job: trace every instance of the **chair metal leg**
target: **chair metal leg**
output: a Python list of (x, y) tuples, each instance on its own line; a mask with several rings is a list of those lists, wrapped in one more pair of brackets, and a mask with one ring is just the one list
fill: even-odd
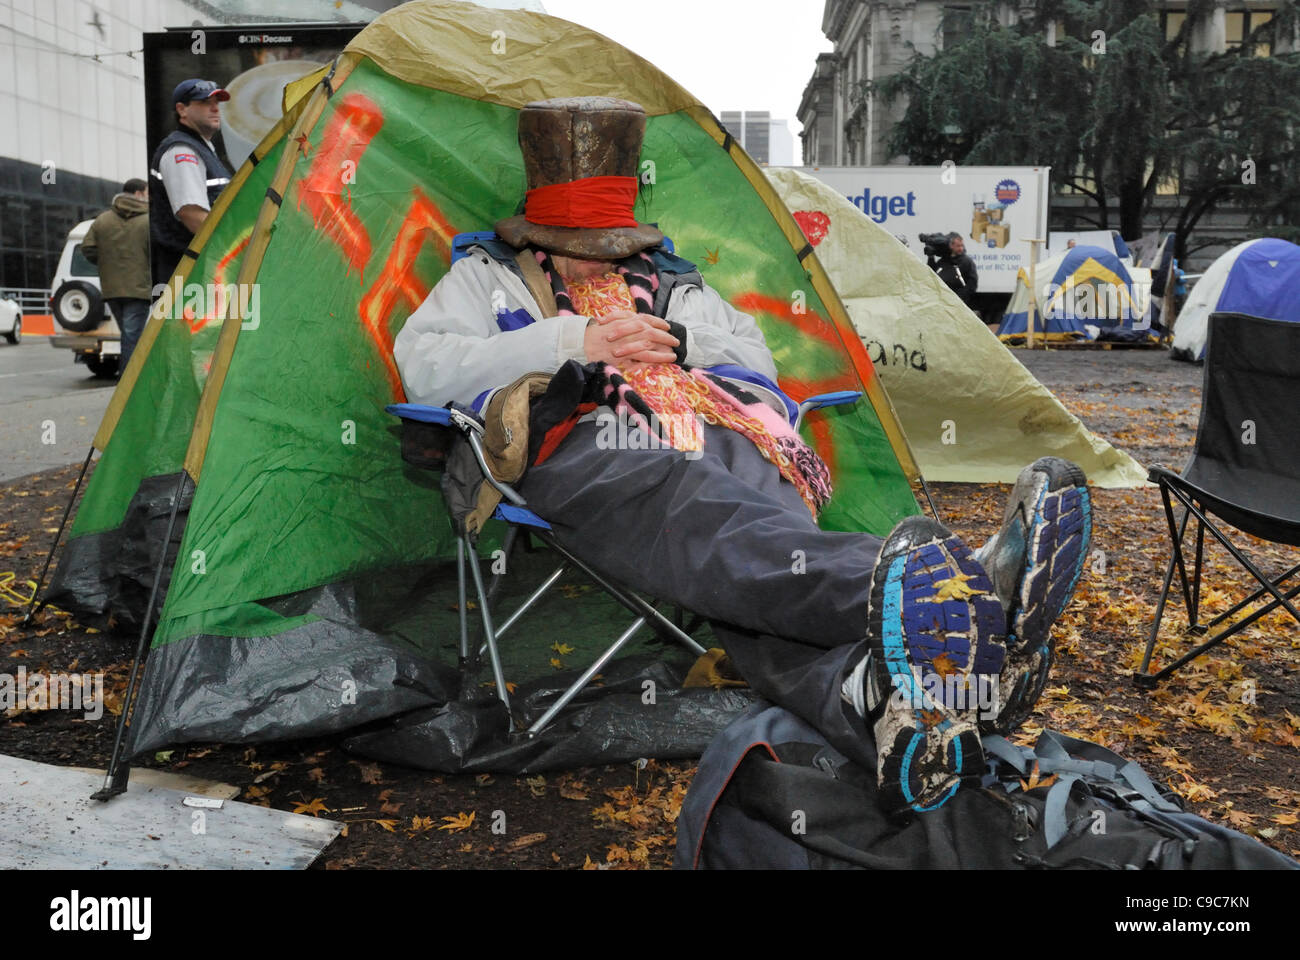
[[(1197, 518), (1235, 559), (1250, 572), (1257, 582), (1275, 598), (1293, 617), (1300, 625), (1300, 611), (1294, 606), (1279, 591), (1277, 587), (1254, 563), (1232, 544), (1230, 540), (1190, 501), (1183, 501)], [(1174, 494), (1184, 499), (1176, 490)]]
[[(1279, 602), (1275, 600), (1228, 628), (1215, 634), (1155, 674), (1135, 676), (1139, 686), (1148, 689), (1154, 688), (1160, 681), (1167, 678), (1179, 669), (1230, 638), (1280, 606)], [(1287, 600), (1300, 596), (1300, 584), (1286, 593)]]
[(476, 550), (469, 548), (469, 565), (479, 599), (481, 617), (489, 654), (491, 666), (499, 698), (505, 706), (509, 717), (509, 728), (513, 733), (514, 723), (506, 683), (496, 642), (496, 634), (493, 626)]
[(512, 626), (553, 586), (568, 569), (568, 564), (564, 563), (559, 566), (507, 619), (496, 631), (496, 635), (499, 639)]
[(1190, 595), (1187, 589), (1187, 577), (1183, 568), (1181, 546), (1190, 514), (1186, 509), (1180, 522), (1175, 523), (1172, 505), (1167, 489), (1162, 483), (1160, 487), (1171, 538), (1171, 553), (1155, 614), (1155, 618), (1139, 670), (1134, 676), (1134, 682), (1140, 687), (1147, 689), (1154, 688), (1156, 682), (1148, 672), (1151, 658), (1156, 644), (1175, 570), (1178, 569), (1185, 598), (1190, 607)]
[(1151, 659), (1156, 643), (1175, 569), (1175, 558), (1171, 553), (1155, 614), (1155, 618), (1139, 670), (1134, 676), (1134, 682), (1140, 687), (1148, 689), (1154, 688), (1157, 681), (1148, 672)]
[(1205, 528), (1204, 523), (1198, 522), (1197, 527), (1196, 552), (1194, 566), (1194, 580), (1192, 590), (1192, 602), (1189, 612), (1189, 632), (1204, 633), (1206, 628), (1199, 626), (1199, 610), (1203, 565), (1204, 532)]
[[(1262, 598), (1268, 591), (1262, 586), (1255, 592), (1226, 611), (1204, 625), (1204, 630), (1212, 629), (1221, 623), (1226, 621), (1239, 611)], [(1292, 568), (1273, 581), (1279, 588), (1300, 571), (1300, 563)], [(1263, 608), (1265, 612), (1270, 612), (1280, 606), (1275, 599), (1269, 603), (1267, 607)], [(1288, 592), (1287, 596), (1291, 597), (1293, 592)]]
[(645, 617), (639, 617), (601, 656), (586, 669), (576, 682), (557, 699), (534, 724), (527, 729), (528, 736), (534, 737), (544, 729), (548, 723), (584, 689), (590, 681), (604, 666), (631, 638), (646, 622)]
[(658, 629), (699, 656), (704, 655), (707, 651), (695, 640), (676, 626), (661, 613), (637, 595), (623, 589), (597, 572), (565, 548), (549, 533), (539, 531), (538, 536), (550, 547), (596, 582), (607, 592), (635, 614), (645, 618)]
[[(518, 527), (510, 526), (507, 530), (501, 550), (508, 566), (515, 544), (518, 533)], [(487, 594), (489, 601), (494, 600), (498, 592), (505, 572), (498, 572), (494, 571), (490, 581)], [(503, 631), (498, 630), (498, 636)]]
[[(1219, 530), (1187, 495), (1162, 483), (1161, 490), (1165, 497), (1167, 515), (1174, 538), (1174, 554), (1157, 609), (1156, 620), (1139, 673), (1134, 675), (1135, 684), (1149, 690), (1185, 665), (1228, 639), (1265, 615), (1281, 606), (1300, 624), (1300, 611), (1290, 602), (1300, 595), (1300, 585), (1293, 587), (1284, 595), (1280, 590), (1281, 586), (1300, 569), (1300, 563), (1274, 581), (1267, 576)], [(1172, 575), (1173, 559), (1179, 561), (1189, 613), (1189, 630), (1204, 633), (1210, 627), (1216, 626), (1267, 593), (1273, 597), (1273, 601), (1225, 629), (1215, 633), (1202, 643), (1155, 674), (1147, 673)], [(1252, 595), (1203, 627), (1198, 625), (1199, 584), (1203, 563), (1203, 536), (1206, 529), (1261, 585)], [(1184, 570), (1181, 565), (1181, 538), (1188, 516), (1195, 516), (1198, 523), (1198, 541), (1194, 582), (1189, 594)], [(1166, 491), (1171, 492), (1185, 508), (1182, 529), (1173, 531), (1172, 508)]]
[(1186, 610), (1190, 619), (1192, 607), (1191, 589), (1182, 548), (1185, 533), (1191, 512), (1185, 509), (1180, 523), (1175, 527), (1173, 516), (1173, 509), (1169, 488), (1161, 483), (1161, 491), (1165, 506), (1167, 522), (1173, 546), (1173, 557), (1176, 562)]

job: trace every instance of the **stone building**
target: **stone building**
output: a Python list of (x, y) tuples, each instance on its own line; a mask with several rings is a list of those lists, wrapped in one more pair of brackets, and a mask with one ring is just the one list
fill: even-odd
[[(890, 108), (859, 93), (863, 81), (878, 80), (901, 71), (915, 54), (928, 55), (961, 37), (976, 15), (992, 15), (1005, 26), (1032, 14), (1033, 5), (999, 0), (970, 0), (964, 3), (947, 0), (825, 0), (821, 30), (834, 43), (834, 51), (819, 55), (801, 101), (797, 117), (803, 125), (803, 158), (806, 165), (880, 165), (907, 161), (890, 155), (885, 145), (895, 122), (902, 116), (906, 105), (900, 102)], [(1271, 17), (1275, 4), (1268, 0), (1222, 0), (1211, 18), (1192, 39), (1193, 48), (1217, 52), (1241, 43), (1257, 25)], [(1168, 36), (1176, 34), (1185, 18), (1186, 0), (1156, 0)], [(1043, 24), (1044, 43), (1055, 43), (1057, 23)], [(1286, 46), (1295, 48), (1295, 37)]]
[[(1012, 25), (1033, 14), (1033, 4), (990, 0), (825, 0), (821, 30), (835, 44), (833, 52), (819, 54), (796, 116), (801, 121), (804, 162), (807, 166), (870, 166), (907, 163), (907, 156), (891, 156), (886, 145), (893, 127), (907, 108), (901, 100), (890, 107), (860, 93), (862, 81), (875, 80), (900, 72), (916, 54), (929, 55), (960, 39), (976, 16), (993, 16), (1003, 25)], [(1221, 0), (1211, 17), (1190, 38), (1193, 49), (1216, 52), (1241, 45), (1255, 28), (1273, 16), (1275, 0)], [(1219, 237), (1223, 242), (1200, 253), (1188, 265), (1201, 266), (1230, 243), (1254, 235), (1242, 210), (1222, 205), (1198, 224), (1197, 233)], [(1096, 211), (1090, 200), (1058, 187), (1052, 200), (1051, 230), (1092, 230)], [(1177, 216), (1177, 182), (1162, 183), (1145, 231), (1161, 230)], [(1185, 21), (1188, 0), (1155, 0), (1167, 36), (1175, 36)], [(1278, 39), (1274, 47), (1257, 45), (1256, 56), (1300, 48), (1300, 36)], [(1060, 25), (1048, 22), (1042, 26), (1044, 43), (1055, 44)]]

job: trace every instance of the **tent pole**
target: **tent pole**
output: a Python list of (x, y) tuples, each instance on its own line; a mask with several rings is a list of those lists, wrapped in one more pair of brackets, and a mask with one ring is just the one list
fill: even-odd
[(926, 502), (929, 507), (931, 515), (936, 522), (943, 523), (933, 501), (927, 484), (924, 477), (920, 477), (920, 483)]
[(1036, 348), (1036, 339), (1035, 335), (1036, 323), (1039, 315), (1037, 298), (1036, 265), (1038, 258), (1038, 245), (1044, 242), (1044, 238), (1028, 238), (1024, 241), (1030, 245), (1030, 270), (1029, 274), (1030, 296), (1030, 303), (1027, 328), (1027, 349), (1032, 350)]
[(134, 703), (134, 695), (142, 663), (146, 655), (153, 610), (159, 589), (170, 543), (174, 529), (180, 501), (183, 494), (188, 473), (183, 467), (173, 497), (173, 502), (141, 628), (139, 639), (125, 698), (116, 731), (110, 760), (103, 787), (90, 798), (103, 802), (126, 791), (130, 772), (130, 763), (128, 758), (123, 757), (124, 735)]
[(48, 552), (28, 606), (28, 610), (20, 625), (25, 628), (31, 623), (34, 617), (45, 605), (44, 601), (38, 604), (36, 600), (43, 586), (54, 553), (60, 541), (95, 449), (92, 444), (83, 463), (72, 493), (67, 503), (62, 520), (55, 538)]

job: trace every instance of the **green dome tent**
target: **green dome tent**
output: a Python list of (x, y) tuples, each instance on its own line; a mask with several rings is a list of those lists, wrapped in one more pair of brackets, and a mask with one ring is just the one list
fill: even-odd
[[(436, 656), (443, 637), (422, 636), (405, 614), (426, 598), (429, 574), (454, 546), (434, 478), (402, 464), (396, 424), (382, 408), (404, 398), (391, 350), (394, 335), (448, 268), (451, 239), (515, 213), (526, 186), (516, 136), (516, 113), (528, 101), (560, 96), (611, 95), (638, 101), (648, 110), (638, 220), (657, 223), (720, 294), (760, 322), (786, 388), (795, 399), (830, 390), (864, 389), (869, 402), (814, 415), (805, 430), (832, 468), (838, 491), (822, 525), (882, 534), (917, 508), (912, 485), (920, 476), (870, 360), (805, 237), (760, 171), (702, 105), (650, 64), (590, 30), (533, 12), (492, 10), (449, 0), (420, 0), (384, 13), (358, 35), (332, 66), (286, 90), (287, 113), (234, 178), (179, 267), (110, 403), (94, 445), (104, 453), (88, 486), (48, 598), (84, 612), (117, 614), (119, 623), (139, 623), (157, 568), (166, 589), (130, 730), (128, 755), (192, 740), (264, 740), (333, 732), (454, 699), (455, 671)], [(180, 532), (160, 557), (174, 506)], [(228, 285), (226, 300), (201, 293)]]

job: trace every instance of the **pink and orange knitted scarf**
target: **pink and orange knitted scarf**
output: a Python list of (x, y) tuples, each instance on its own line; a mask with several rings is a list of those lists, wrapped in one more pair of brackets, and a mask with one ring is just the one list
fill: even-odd
[[(681, 451), (700, 451), (704, 446), (702, 422), (726, 427), (744, 436), (795, 486), (814, 518), (831, 497), (830, 473), (822, 460), (802, 441), (783, 417), (757, 398), (706, 372), (671, 363), (629, 367), (624, 371), (606, 363), (604, 394), (609, 405), (647, 432)], [(555, 291), (559, 315), (581, 315), (598, 319), (618, 309), (650, 314), (658, 282), (657, 273), (645, 253), (617, 264), (614, 270), (592, 280), (565, 283), (545, 252), (536, 251), (537, 259)]]

